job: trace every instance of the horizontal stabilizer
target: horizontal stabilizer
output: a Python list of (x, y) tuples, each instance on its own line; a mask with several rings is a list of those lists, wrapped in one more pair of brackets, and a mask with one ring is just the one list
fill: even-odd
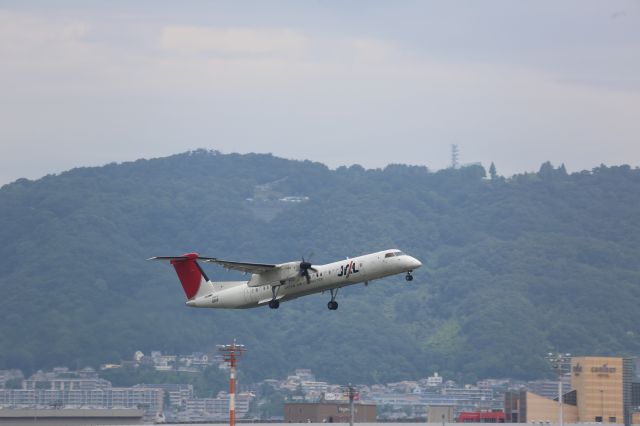
[(164, 260), (168, 261), (177, 260), (175, 261), (194, 259), (192, 260), (212, 261), (217, 259), (209, 257), (202, 257), (195, 253), (190, 253), (180, 256), (160, 256), (152, 257), (146, 260)]

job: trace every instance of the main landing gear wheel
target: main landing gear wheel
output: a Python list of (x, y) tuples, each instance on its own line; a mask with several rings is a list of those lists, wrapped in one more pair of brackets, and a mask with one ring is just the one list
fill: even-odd
[[(280, 285), (276, 286), (272, 286), (271, 291), (272, 289), (272, 300), (270, 300), (268, 304), (271, 309), (278, 309), (280, 304), (279, 300), (277, 300), (278, 293), (280, 288)], [(282, 282), (281, 280), (281, 285), (284, 284), (283, 280)]]
[(411, 272), (407, 272), (406, 276), (405, 277), (406, 281), (411, 281), (413, 280), (413, 276), (412, 276)]
[(330, 289), (331, 296), (331, 300), (328, 302), (327, 306), (329, 310), (337, 310), (338, 306), (338, 304), (335, 300), (336, 297), (338, 292), (338, 288), (334, 288), (336, 289)]

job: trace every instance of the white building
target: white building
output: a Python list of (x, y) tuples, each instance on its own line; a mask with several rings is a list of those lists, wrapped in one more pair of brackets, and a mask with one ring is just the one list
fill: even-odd
[[(229, 394), (225, 392), (220, 392), (216, 398), (193, 398), (186, 401), (186, 408), (185, 417), (190, 421), (215, 421), (228, 419), (229, 413)], [(241, 392), (236, 395), (236, 418), (243, 418), (249, 410), (249, 405), (254, 395), (247, 392)]]
[(0, 407), (7, 408), (65, 407), (70, 408), (143, 408), (147, 414), (153, 415), (163, 411), (163, 391), (159, 389), (138, 387), (138, 388), (78, 389), (10, 389), (0, 390)]
[(443, 382), (443, 378), (436, 372), (434, 372), (433, 376), (429, 376), (427, 379), (426, 383), (427, 387), (438, 387), (442, 386)]

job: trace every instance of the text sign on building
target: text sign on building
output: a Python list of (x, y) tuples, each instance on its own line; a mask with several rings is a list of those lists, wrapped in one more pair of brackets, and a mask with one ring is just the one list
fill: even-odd
[(609, 367), (606, 363), (599, 367), (593, 367), (591, 368), (591, 372), (596, 373), (607, 375), (607, 374), (616, 372), (616, 368), (614, 367)]
[[(590, 372), (592, 373), (596, 373), (600, 376), (607, 376), (608, 374), (612, 374), (616, 373), (616, 367), (609, 367), (607, 363), (605, 363), (601, 366), (597, 366), (591, 367)], [(582, 365), (578, 362), (575, 366), (573, 366), (572, 370), (575, 376), (579, 376), (583, 369)]]

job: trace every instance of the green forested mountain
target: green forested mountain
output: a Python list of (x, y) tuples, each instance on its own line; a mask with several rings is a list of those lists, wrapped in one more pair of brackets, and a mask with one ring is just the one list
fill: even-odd
[[(370, 171), (358, 166), (330, 170), (322, 164), (281, 159), (268, 155), (224, 155), (206, 150), (164, 158), (73, 170), (34, 181), (20, 180), (0, 188), (0, 368), (41, 368), (55, 365), (82, 366), (130, 358), (135, 350), (181, 352), (206, 349), (234, 338), (249, 348), (241, 369), (251, 380), (282, 376), (294, 368), (312, 368), (321, 378), (338, 382), (370, 382), (423, 377), (436, 370), (450, 377), (536, 377), (546, 371), (542, 356), (551, 349), (580, 354), (637, 354), (640, 349), (640, 170), (627, 167), (601, 167), (571, 175), (546, 163), (538, 173), (488, 179), (482, 166), (432, 172), (423, 167), (396, 165)], [(235, 311), (187, 309), (181, 286), (169, 265), (144, 261), (147, 257), (197, 251), (204, 255), (259, 262), (283, 262), (311, 254), (315, 263), (396, 246), (424, 261), (410, 284), (401, 276), (341, 290), (339, 311), (326, 310), (327, 295), (316, 295), (283, 304), (279, 310), (259, 309)], [(211, 278), (230, 278), (222, 269), (205, 265)], [(308, 196), (307, 202), (278, 201), (286, 196)]]

